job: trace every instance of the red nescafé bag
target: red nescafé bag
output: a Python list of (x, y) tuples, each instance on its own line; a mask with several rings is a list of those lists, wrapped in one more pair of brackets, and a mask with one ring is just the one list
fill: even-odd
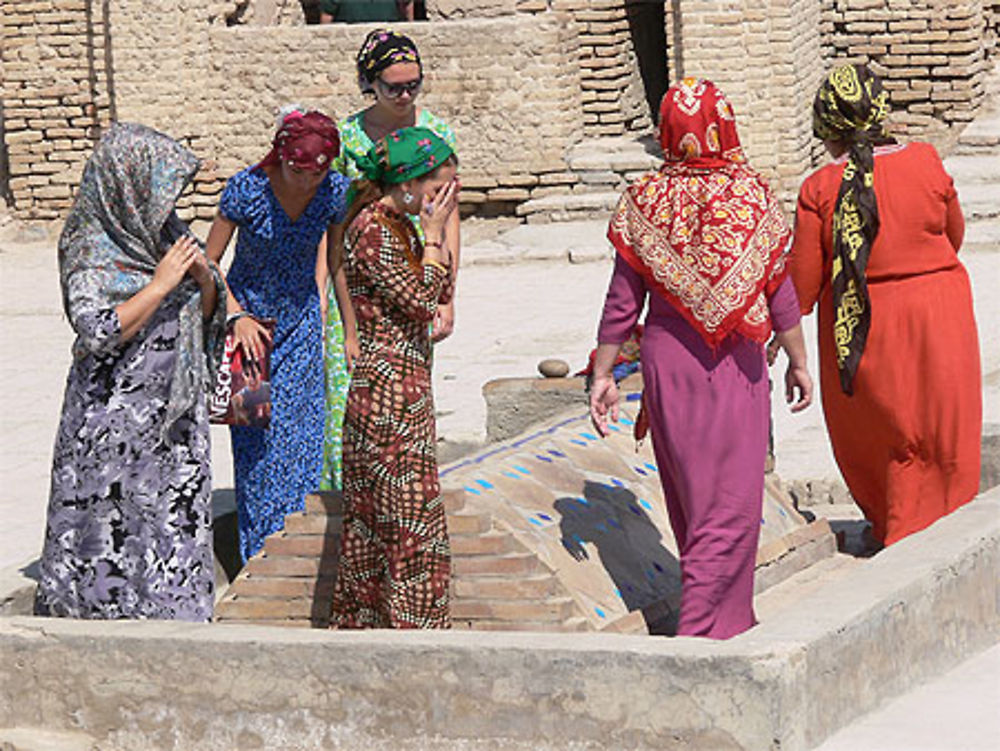
[[(227, 333), (222, 360), (216, 378), (213, 390), (209, 397), (209, 417), (211, 423), (260, 427), (269, 427), (271, 411), (270, 384), (270, 369), (271, 343), (266, 344), (263, 358), (256, 362), (249, 358), (241, 347), (236, 344), (232, 328)], [(270, 331), (272, 342), (276, 323), (275, 319), (254, 319)]]

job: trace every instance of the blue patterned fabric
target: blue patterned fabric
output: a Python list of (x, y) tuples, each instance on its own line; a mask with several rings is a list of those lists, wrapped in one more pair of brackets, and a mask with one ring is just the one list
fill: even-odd
[(323, 334), (319, 298), (315, 278), (317, 245), (330, 223), (343, 221), (348, 179), (331, 171), (304, 212), (296, 221), (292, 222), (277, 201), (265, 172), (252, 166), (229, 179), (220, 202), (220, 213), (238, 225), (236, 255), (227, 277), (232, 292), (244, 309), (259, 317), (277, 319), (271, 363), (272, 420), (269, 429), (238, 426), (231, 427), (241, 552), (245, 561), (259, 551), (268, 535), (282, 528), (285, 516), (304, 507), (304, 495), (319, 488), (323, 456), (324, 401)]

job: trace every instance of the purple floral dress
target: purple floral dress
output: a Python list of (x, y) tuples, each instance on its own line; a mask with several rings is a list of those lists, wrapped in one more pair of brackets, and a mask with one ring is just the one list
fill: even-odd
[(212, 548), (210, 446), (205, 387), (223, 331), (225, 317), (221, 276), (215, 316), (203, 323), (200, 293), (193, 281), (184, 281), (167, 297), (141, 331), (123, 343), (116, 306), (145, 286), (179, 227), (172, 205), (197, 168), (197, 160), (171, 139), (141, 126), (117, 125), (104, 138), (85, 170), (79, 197), (60, 240), (60, 269), (66, 312), (77, 335), (54, 452), (51, 489), (36, 605), (37, 614), (85, 618), (146, 618), (206, 621), (213, 613), (214, 566)]

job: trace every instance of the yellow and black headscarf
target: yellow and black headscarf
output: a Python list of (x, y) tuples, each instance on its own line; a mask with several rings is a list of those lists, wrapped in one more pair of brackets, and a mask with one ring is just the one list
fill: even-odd
[(358, 82), (362, 93), (372, 93), (374, 89), (374, 82), (381, 72), (392, 65), (399, 63), (415, 63), (421, 66), (421, 60), (415, 43), (407, 36), (388, 29), (379, 28), (369, 32), (356, 56), (356, 63), (358, 74)]
[(832, 285), (834, 309), (834, 334), (842, 391), (851, 395), (853, 379), (864, 349), (871, 321), (870, 304), (865, 273), (871, 249), (878, 231), (880, 222), (874, 187), (874, 146), (895, 143), (885, 130), (884, 122), (889, 110), (889, 97), (879, 78), (864, 65), (844, 65), (831, 71), (817, 92), (813, 109), (813, 133), (822, 140), (843, 141), (848, 148), (848, 160), (845, 166), (833, 215), (833, 256)]

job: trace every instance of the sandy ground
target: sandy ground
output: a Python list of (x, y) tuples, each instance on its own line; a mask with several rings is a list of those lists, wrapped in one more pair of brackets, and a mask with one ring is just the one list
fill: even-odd
[[(437, 347), (434, 377), (441, 438), (453, 442), (481, 442), (485, 436), (485, 404), (481, 395), (482, 385), (493, 378), (537, 375), (536, 364), (545, 357), (563, 358), (575, 370), (582, 367), (594, 342), (596, 327), (611, 268), (601, 223), (581, 223), (566, 227), (518, 227), (491, 238), (490, 227), (475, 224), (459, 282), (455, 334)], [(41, 228), (17, 228), (11, 225), (0, 229), (0, 375), (4, 385), (0, 410), (0, 475), (0, 516), (3, 520), (0, 569), (27, 561), (37, 555), (42, 538), (52, 448), (70, 356), (71, 330), (61, 311), (54, 239)], [(838, 480), (818, 403), (803, 414), (793, 415), (776, 399), (773, 407), (778, 473), (786, 480)], [(1000, 279), (1000, 252), (975, 252), (963, 256), (973, 281), (982, 348), (986, 423), (1000, 423), (1000, 297), (996, 293)], [(213, 427), (215, 488), (232, 488), (232, 466), (227, 430)], [(815, 353), (815, 325), (810, 316), (804, 324), (811, 353)], [(573, 264), (564, 259), (573, 248), (591, 261)], [(771, 375), (778, 382), (782, 374), (780, 361)], [(497, 263), (517, 256), (516, 264), (504, 265)], [(535, 260), (525, 260), (525, 249), (532, 250)]]

